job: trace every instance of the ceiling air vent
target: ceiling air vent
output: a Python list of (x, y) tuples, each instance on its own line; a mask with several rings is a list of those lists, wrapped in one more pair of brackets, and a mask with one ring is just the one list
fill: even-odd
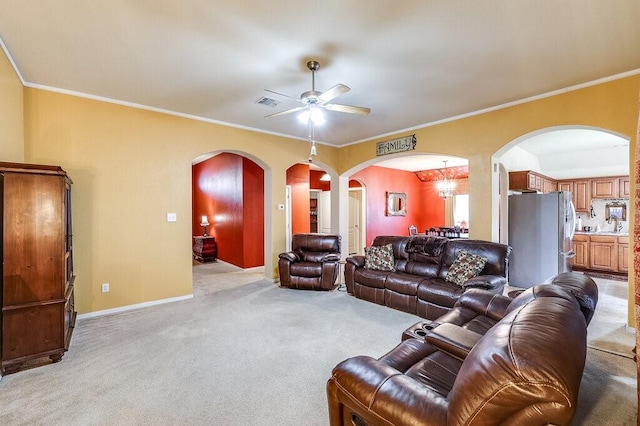
[(275, 107), (279, 105), (280, 103), (281, 102), (274, 99), (266, 97), (263, 96), (256, 100), (255, 103), (270, 107)]

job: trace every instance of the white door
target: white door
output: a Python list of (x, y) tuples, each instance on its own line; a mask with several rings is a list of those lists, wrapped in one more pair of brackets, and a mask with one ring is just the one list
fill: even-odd
[(349, 190), (349, 217), (348, 240), (348, 255), (362, 254), (362, 191), (358, 189), (356, 190)]
[(331, 233), (331, 191), (323, 191), (319, 193), (318, 202), (318, 233)]

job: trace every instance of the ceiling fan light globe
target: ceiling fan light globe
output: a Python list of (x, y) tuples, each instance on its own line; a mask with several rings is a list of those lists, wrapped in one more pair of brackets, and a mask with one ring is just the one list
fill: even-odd
[(299, 121), (304, 124), (308, 124), (310, 118), (314, 125), (320, 125), (324, 124), (326, 120), (325, 120), (323, 112), (317, 108), (310, 108), (303, 111), (297, 116)]

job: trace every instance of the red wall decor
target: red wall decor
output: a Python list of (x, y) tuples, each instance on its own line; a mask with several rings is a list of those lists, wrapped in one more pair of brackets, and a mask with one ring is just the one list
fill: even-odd
[[(444, 199), (438, 196), (433, 182), (421, 182), (415, 173), (374, 166), (370, 166), (349, 177), (363, 183), (366, 190), (367, 226), (366, 244), (370, 245), (374, 238), (379, 235), (408, 235), (408, 227), (413, 224), (422, 232), (431, 227), (444, 226)], [(407, 194), (407, 216), (386, 216), (386, 198), (387, 192), (403, 192)]]
[(210, 224), (208, 234), (216, 237), (219, 259), (243, 268), (247, 268), (264, 265), (264, 172), (259, 166), (250, 160), (235, 154), (222, 153), (192, 167), (192, 235), (202, 235), (203, 229), (200, 225), (201, 217), (206, 215)]

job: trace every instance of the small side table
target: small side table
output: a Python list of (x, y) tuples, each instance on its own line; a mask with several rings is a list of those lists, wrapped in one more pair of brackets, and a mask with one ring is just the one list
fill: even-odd
[(210, 236), (194, 236), (193, 255), (194, 259), (201, 262), (215, 261), (217, 257), (217, 245), (214, 237)]

